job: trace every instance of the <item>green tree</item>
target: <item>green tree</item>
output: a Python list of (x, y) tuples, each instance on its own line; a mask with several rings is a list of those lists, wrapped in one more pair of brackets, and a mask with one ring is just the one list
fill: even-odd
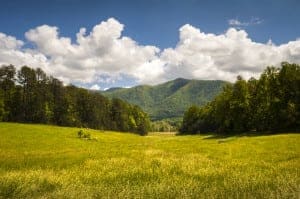
[(5, 65), (0, 68), (0, 90), (2, 90), (1, 95), (1, 103), (3, 107), (2, 114), (2, 120), (7, 121), (11, 120), (13, 116), (11, 115), (11, 111), (13, 107), (12, 102), (12, 96), (14, 92), (15, 88), (15, 78), (16, 70), (14, 66), (13, 65), (9, 65), (7, 66)]
[(231, 99), (229, 99), (230, 109), (229, 113), (231, 118), (232, 124), (232, 128), (227, 130), (231, 130), (235, 132), (243, 132), (249, 130), (248, 122), (245, 121), (247, 121), (249, 117), (250, 107), (250, 95), (248, 89), (247, 83), (241, 76), (237, 76), (237, 80), (233, 86)]
[(0, 90), (0, 122), (3, 121), (6, 116), (7, 112), (6, 114), (4, 100), (3, 94), (1, 88)]
[(260, 131), (299, 130), (300, 126), (300, 66), (297, 64), (291, 64), (283, 61), (280, 68), (272, 67), (267, 67), (258, 80), (251, 78), (247, 81), (239, 77), (233, 85), (229, 85), (224, 88), (223, 92), (216, 97), (212, 102), (201, 108), (193, 107), (186, 112), (183, 119), (183, 123), (181, 129), (181, 133), (185, 133), (206, 132), (212, 130), (219, 133), (238, 133), (253, 130)]
[(37, 122), (38, 119), (36, 114), (37, 110), (38, 112), (36, 104), (37, 102), (35, 89), (36, 89), (37, 82), (36, 77), (35, 70), (26, 66), (23, 66), (19, 72), (18, 70), (18, 83), (22, 86), (23, 90), (22, 95), (22, 108), (23, 112), (22, 113), (22, 121), (33, 122)]
[(185, 113), (183, 119), (182, 128), (181, 126), (180, 131), (183, 135), (185, 133), (192, 134), (199, 133), (199, 128), (198, 123), (200, 115), (200, 108), (196, 106), (191, 106)]

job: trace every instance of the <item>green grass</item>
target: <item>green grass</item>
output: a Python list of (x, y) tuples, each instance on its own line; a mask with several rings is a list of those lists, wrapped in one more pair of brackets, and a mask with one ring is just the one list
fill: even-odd
[(151, 134), (145, 137), (131, 134), (87, 130), (95, 140), (88, 140), (76, 138), (79, 129), (41, 125), (30, 125), (10, 123), (0, 123), (0, 198), (300, 198), (300, 134), (287, 134), (252, 137), (232, 137), (224, 139), (210, 139), (206, 136), (172, 136), (172, 134)]

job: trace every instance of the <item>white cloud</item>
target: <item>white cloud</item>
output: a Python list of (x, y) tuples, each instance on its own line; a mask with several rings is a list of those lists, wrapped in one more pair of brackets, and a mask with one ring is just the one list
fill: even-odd
[(150, 62), (155, 59), (159, 49), (153, 46), (143, 46), (139, 45), (129, 37), (121, 36), (124, 26), (115, 19), (111, 18), (95, 26), (91, 32), (88, 35), (85, 28), (81, 28), (77, 35), (77, 42), (73, 45), (70, 38), (63, 37), (59, 37), (58, 28), (45, 25), (40, 26), (25, 33), (27, 39), (36, 45), (36, 50), (44, 54), (49, 57), (48, 61), (52, 68), (52, 74), (56, 76), (65, 75), (61, 77), (67, 82), (76, 81), (86, 83), (90, 83), (94, 81), (97, 75), (107, 75), (115, 78), (121, 74), (127, 74), (135, 77), (135, 71), (145, 63)]
[(101, 87), (99, 85), (95, 84), (89, 88), (92, 90), (100, 90)]
[(14, 37), (10, 36), (5, 35), (7, 34), (1, 33), (0, 34), (0, 49), (5, 49), (9, 50), (10, 49), (18, 49), (23, 46), (24, 43), (22, 41), (18, 40)]
[(141, 83), (148, 84), (155, 84), (160, 83), (168, 79), (165, 78), (164, 64), (165, 64), (163, 60), (156, 58), (158, 59), (156, 59), (152, 61), (143, 63), (140, 67), (136, 68), (132, 73), (134, 77), (141, 81)]
[(277, 46), (271, 43), (264, 44), (252, 41), (244, 30), (237, 30), (233, 28), (228, 29), (224, 34), (217, 35), (213, 34), (207, 34), (202, 32), (198, 29), (190, 25), (186, 25), (180, 28), (180, 40), (175, 49), (166, 49), (162, 52), (161, 59), (165, 61), (165, 74), (170, 79), (180, 76), (188, 78), (209, 79), (220, 79), (233, 81), (238, 74), (248, 78), (259, 75), (267, 65), (276, 65), (283, 61), (288, 61), (300, 63), (300, 40)]
[(234, 26), (241, 26), (243, 23), (236, 19), (229, 19), (228, 22), (229, 25)]
[[(266, 44), (252, 41), (246, 31), (230, 28), (224, 33), (219, 35), (203, 32), (199, 29), (187, 24), (181, 27), (179, 31), (179, 40), (175, 48), (160, 49), (154, 46), (142, 46), (132, 39), (121, 35), (125, 25), (112, 18), (93, 27), (92, 32), (87, 32), (85, 28), (81, 28), (77, 34), (75, 44), (69, 37), (61, 37), (57, 27), (43, 25), (30, 30), (25, 33), (27, 41), (21, 41), (11, 36), (0, 33), (0, 64), (13, 64), (18, 67), (25, 65), (35, 67), (40, 67), (49, 74), (61, 79), (66, 83), (76, 83), (90, 85), (95, 89), (100, 89), (99, 85), (105, 84), (107, 86), (110, 82), (121, 81), (125, 77), (136, 79), (137, 83), (145, 83), (154, 84), (179, 77), (203, 79), (220, 79), (234, 81), (238, 73), (246, 78), (260, 74), (267, 65), (276, 65), (283, 61), (300, 63), (300, 39), (277, 46), (270, 41)], [(30, 41), (35, 48), (29, 49), (24, 47), (24, 43)], [(242, 22), (232, 21), (237, 26), (241, 26)], [(254, 23), (260, 19), (253, 19)]]
[(20, 40), (17, 40), (15, 37), (9, 36), (3, 33), (0, 33), (0, 65), (7, 64), (13, 64), (17, 66), (27, 65), (29, 66), (38, 67), (42, 67), (47, 73), (48, 65), (48, 61), (45, 55), (37, 51), (34, 51), (26, 49), (22, 49), (24, 42)]
[(264, 21), (262, 20), (261, 19), (256, 17), (253, 17), (249, 20), (251, 21), (243, 22), (239, 21), (241, 20), (235, 19), (230, 19), (229, 18), (228, 23), (230, 26), (237, 27), (248, 26), (261, 24)]

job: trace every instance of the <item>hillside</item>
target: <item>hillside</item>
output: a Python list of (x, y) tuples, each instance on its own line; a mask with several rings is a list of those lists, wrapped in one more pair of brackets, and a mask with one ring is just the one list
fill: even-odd
[(171, 134), (151, 134), (147, 136), (141, 136), (107, 131), (85, 130), (91, 134), (92, 140), (79, 139), (77, 136), (78, 128), (72, 128), (41, 125), (6, 123), (0, 123), (0, 198), (299, 198), (300, 134), (288, 134), (251, 137), (241, 137), (217, 138), (205, 136), (175, 136)]
[(184, 112), (189, 106), (194, 105), (203, 105), (211, 100), (219, 93), (220, 93), (224, 85), (228, 83), (223, 81), (215, 80), (191, 80), (179, 78), (174, 80), (161, 84), (153, 86), (144, 85), (138, 86), (131, 88), (113, 88), (103, 92), (100, 92), (104, 95), (111, 98), (119, 98), (139, 106), (145, 111), (149, 114), (152, 120), (158, 120), (167, 118), (182, 117)]

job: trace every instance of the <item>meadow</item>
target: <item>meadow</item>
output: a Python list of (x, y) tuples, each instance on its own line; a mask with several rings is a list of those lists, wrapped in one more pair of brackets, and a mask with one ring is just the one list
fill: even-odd
[(176, 136), (170, 133), (150, 133), (147, 137), (128, 133), (122, 133), (84, 129), (84, 131), (90, 133), (92, 139), (81, 139), (77, 137), (78, 128), (59, 127), (53, 126), (10, 123), (0, 123), (0, 198), (300, 198), (300, 134), (293, 133), (259, 136), (236, 136), (221, 138), (205, 135)]

